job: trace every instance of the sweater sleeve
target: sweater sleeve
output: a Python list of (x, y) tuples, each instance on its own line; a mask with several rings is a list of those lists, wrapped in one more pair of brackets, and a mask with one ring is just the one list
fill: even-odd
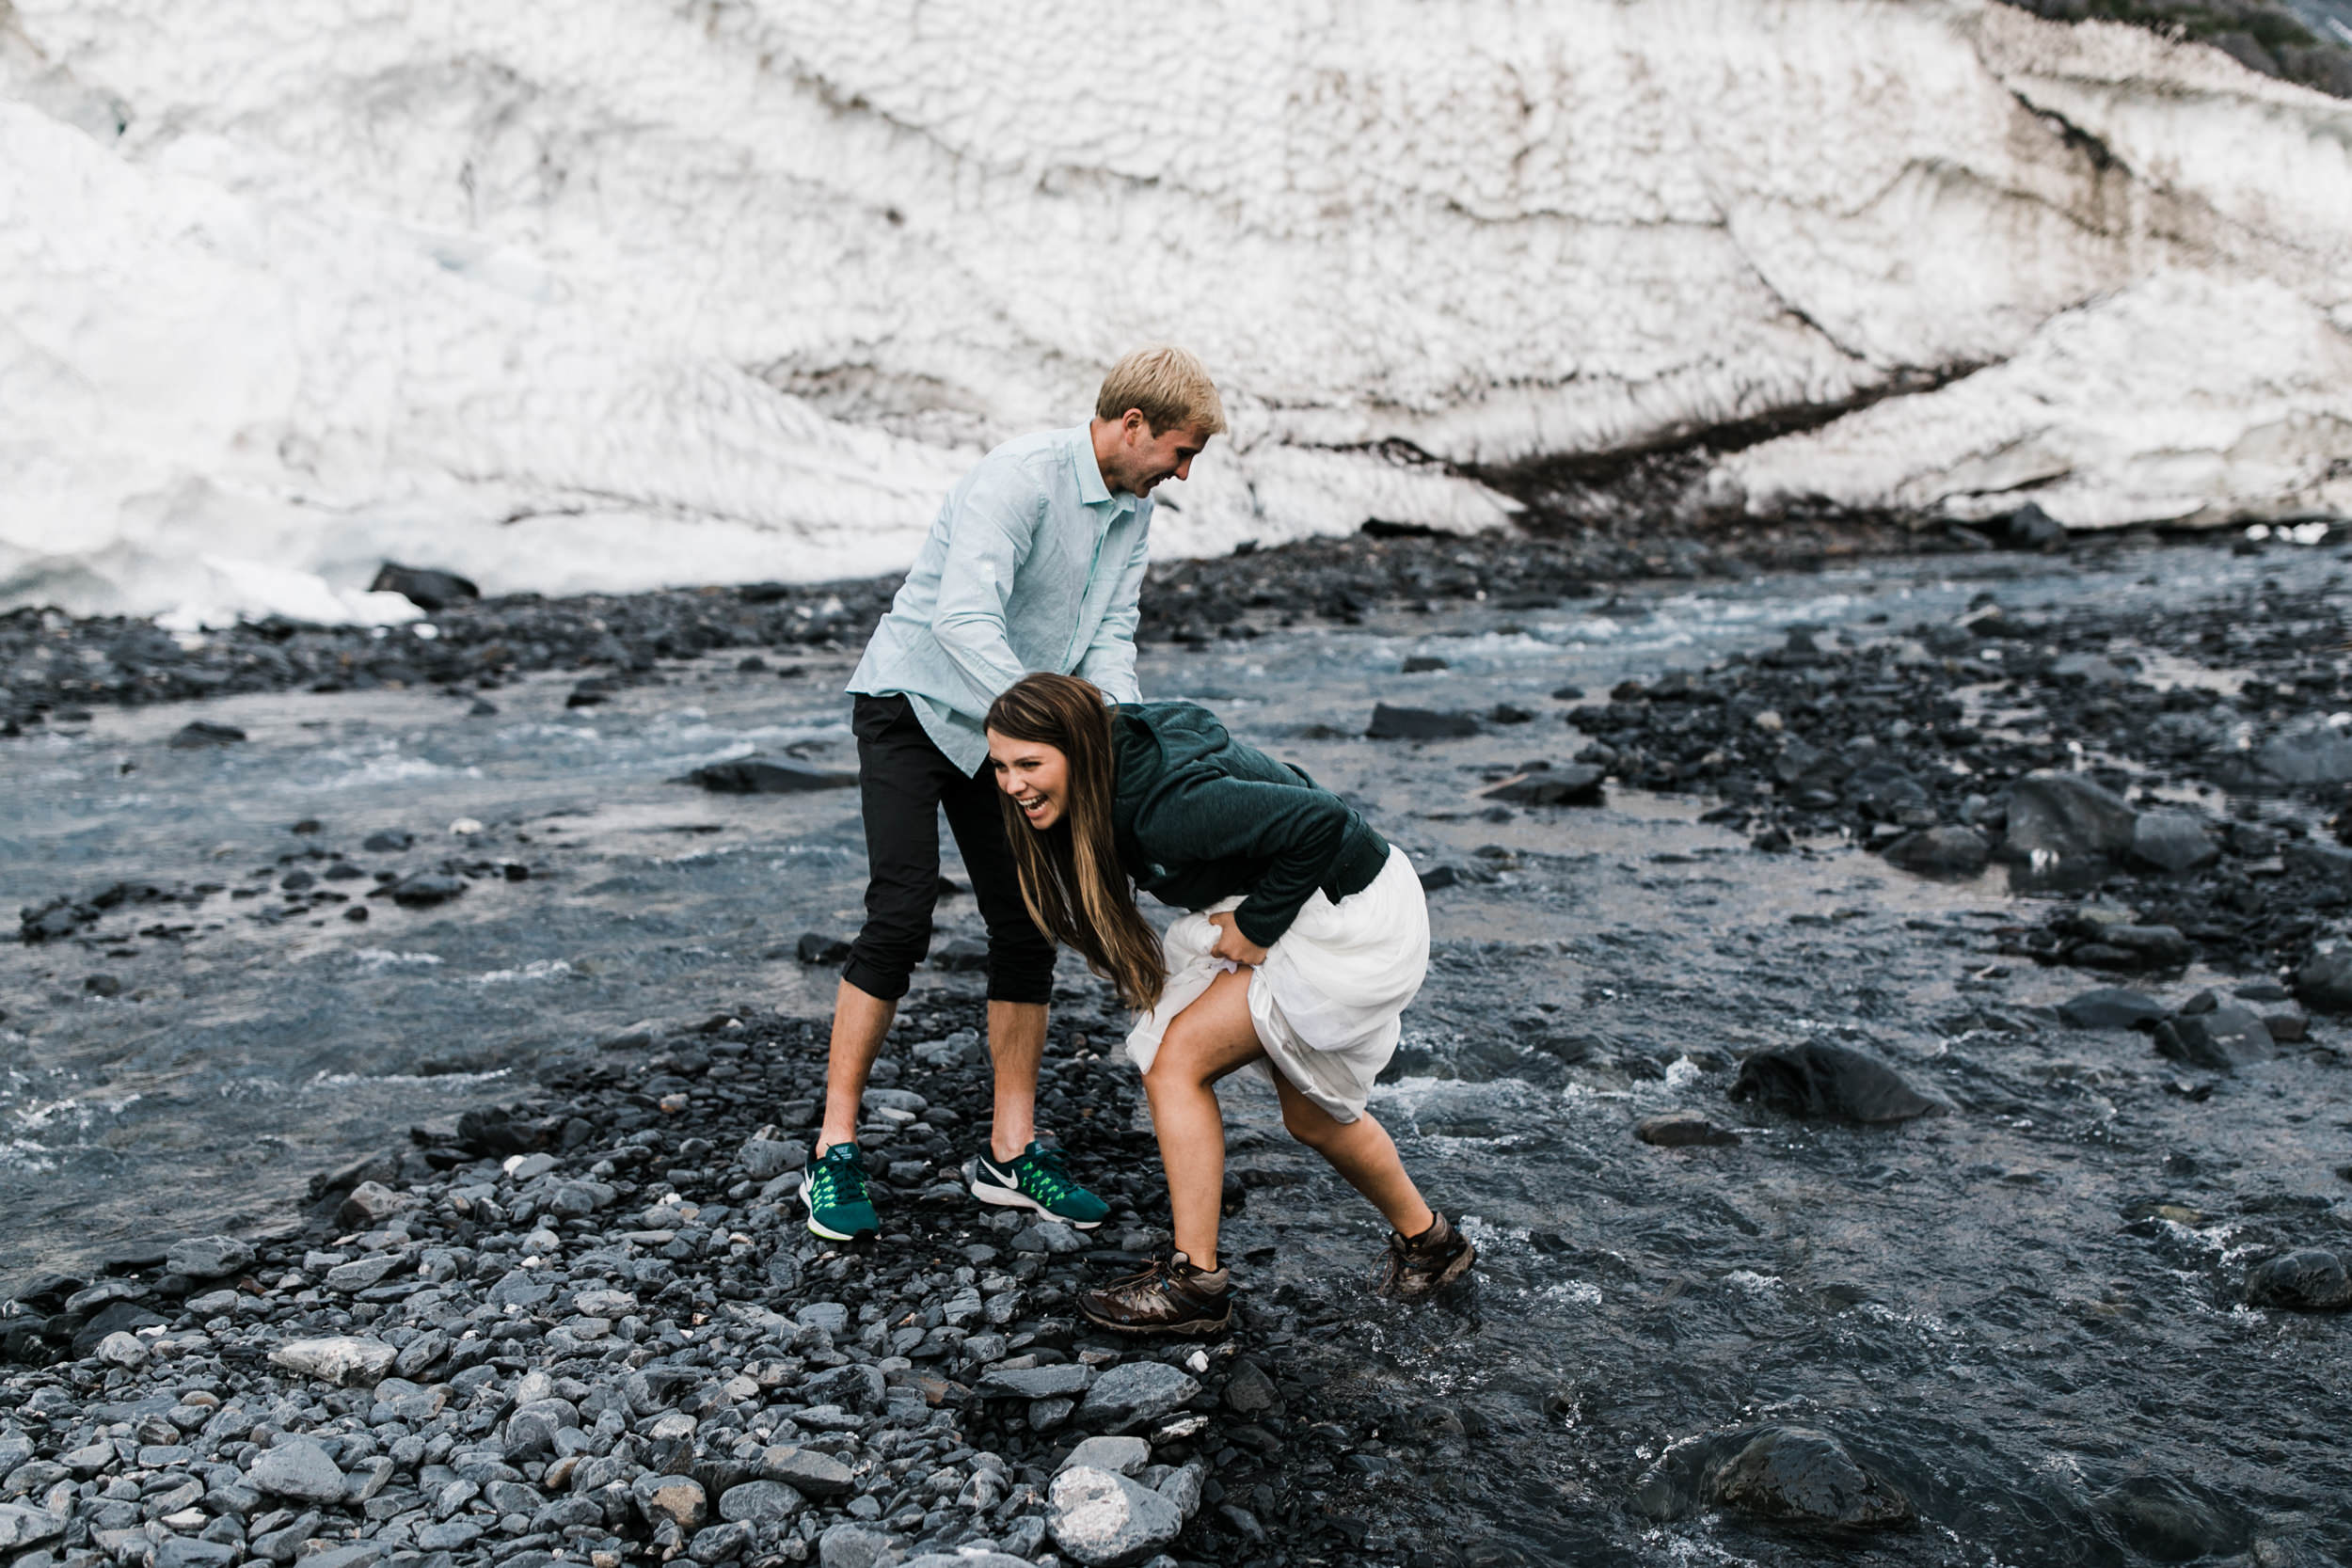
[(1168, 863), (1243, 857), (1270, 861), (1268, 868), (1235, 911), (1237, 929), (1258, 946), (1269, 947), (1286, 932), (1341, 849), (1349, 830), (1350, 808), (1336, 797), (1317, 788), (1227, 778), (1207, 780), (1170, 801), (1138, 828), (1149, 849)]

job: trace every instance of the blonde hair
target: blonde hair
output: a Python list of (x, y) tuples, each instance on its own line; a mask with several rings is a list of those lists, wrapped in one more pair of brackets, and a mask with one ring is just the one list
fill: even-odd
[(1039, 672), (1025, 676), (995, 700), (986, 718), (986, 729), (1015, 740), (1053, 746), (1063, 753), (1067, 768), (1067, 794), (1061, 816), (1050, 829), (1033, 828), (1009, 796), (999, 792), (1000, 809), (1016, 864), (1023, 899), (1036, 926), (1085, 956), (1092, 972), (1111, 980), (1122, 1003), (1140, 1012), (1157, 1005), (1166, 978), (1160, 940), (1136, 906), (1133, 888), (1118, 859), (1111, 818), (1116, 764), (1110, 712), (1099, 689), (1079, 677)]
[(1119, 421), (1129, 409), (1140, 411), (1156, 436), (1178, 425), (1206, 436), (1224, 433), (1228, 427), (1220, 397), (1200, 360), (1184, 349), (1168, 345), (1152, 345), (1132, 352), (1117, 362), (1103, 381), (1096, 404), (1096, 416), (1104, 420)]

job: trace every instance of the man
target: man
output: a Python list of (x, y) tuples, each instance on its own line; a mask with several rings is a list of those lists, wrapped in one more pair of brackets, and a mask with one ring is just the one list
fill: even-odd
[(1199, 361), (1182, 349), (1155, 346), (1127, 356), (1104, 378), (1090, 423), (1020, 438), (994, 450), (950, 493), (891, 609), (879, 623), (850, 684), (869, 866), (866, 916), (837, 986), (823, 1126), (802, 1192), (812, 1233), (845, 1242), (879, 1229), (856, 1139), (859, 1110), (872, 1064), (930, 938), (939, 871), (937, 816), (945, 808), (988, 928), (988, 1036), (995, 1075), (990, 1142), (965, 1168), (973, 1195), (987, 1203), (1028, 1208), (1086, 1229), (1101, 1223), (1108, 1207), (1069, 1177), (1057, 1148), (1039, 1138), (1033, 1117), (1056, 950), (1026, 914), (994, 795), (982, 721), (993, 699), (1027, 673), (1046, 670), (1086, 677), (1118, 701), (1137, 701), (1134, 641), (1154, 485), (1188, 474), (1191, 461), (1226, 424), (1219, 396)]

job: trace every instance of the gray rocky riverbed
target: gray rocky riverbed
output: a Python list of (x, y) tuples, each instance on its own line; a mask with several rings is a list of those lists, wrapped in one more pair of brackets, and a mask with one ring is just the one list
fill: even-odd
[(800, 957), (853, 928), (861, 863), (852, 793), (727, 794), (671, 781), (759, 752), (788, 784), (850, 768), (838, 647), (781, 641), (500, 676), (492, 689), (260, 690), (199, 703), (58, 709), (0, 752), (15, 805), (0, 858), (29, 940), (0, 951), (8, 1372), (0, 1389), (0, 1534), (27, 1564), (284, 1562), (861, 1561), (978, 1546), (1034, 1561), (1166, 1554), (1180, 1561), (1465, 1561), (2328, 1562), (2352, 1555), (2341, 1506), (2347, 1117), (2336, 953), (2352, 888), (2341, 863), (2344, 594), (2333, 547), (1907, 560), (1739, 581), (1521, 587), (1508, 608), (1347, 570), (1320, 618), (1281, 604), (1282, 567), (1200, 569), (1143, 674), (1361, 801), (1431, 882), (1437, 958), (1377, 1111), (1431, 1192), (1482, 1243), (1474, 1286), (1417, 1312), (1369, 1297), (1379, 1227), (1244, 1087), (1228, 1094), (1245, 1326), (1223, 1345), (1137, 1349), (1076, 1332), (1069, 1294), (1163, 1239), (1156, 1168), (1099, 987), (1065, 966), (1047, 1113), (1118, 1212), (1090, 1240), (993, 1217), (945, 1189), (984, 1113), (968, 897), (946, 902), (940, 956), (897, 1035), (873, 1116), (893, 1187), (880, 1245), (834, 1255), (795, 1228), (789, 1193), (810, 1132), (831, 972)]

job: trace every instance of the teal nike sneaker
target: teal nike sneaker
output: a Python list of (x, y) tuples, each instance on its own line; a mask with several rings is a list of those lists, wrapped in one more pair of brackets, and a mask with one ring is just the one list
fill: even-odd
[(879, 1218), (872, 1203), (858, 1145), (851, 1143), (834, 1144), (810, 1162), (799, 1193), (807, 1211), (806, 1229), (820, 1238), (846, 1243), (878, 1233)]
[(1091, 1229), (1100, 1225), (1109, 1212), (1107, 1203), (1075, 1182), (1068, 1174), (1061, 1149), (1041, 1141), (1032, 1141), (1022, 1154), (1009, 1162), (999, 1162), (986, 1149), (963, 1168), (973, 1196), (987, 1204), (1027, 1209), (1080, 1229)]

